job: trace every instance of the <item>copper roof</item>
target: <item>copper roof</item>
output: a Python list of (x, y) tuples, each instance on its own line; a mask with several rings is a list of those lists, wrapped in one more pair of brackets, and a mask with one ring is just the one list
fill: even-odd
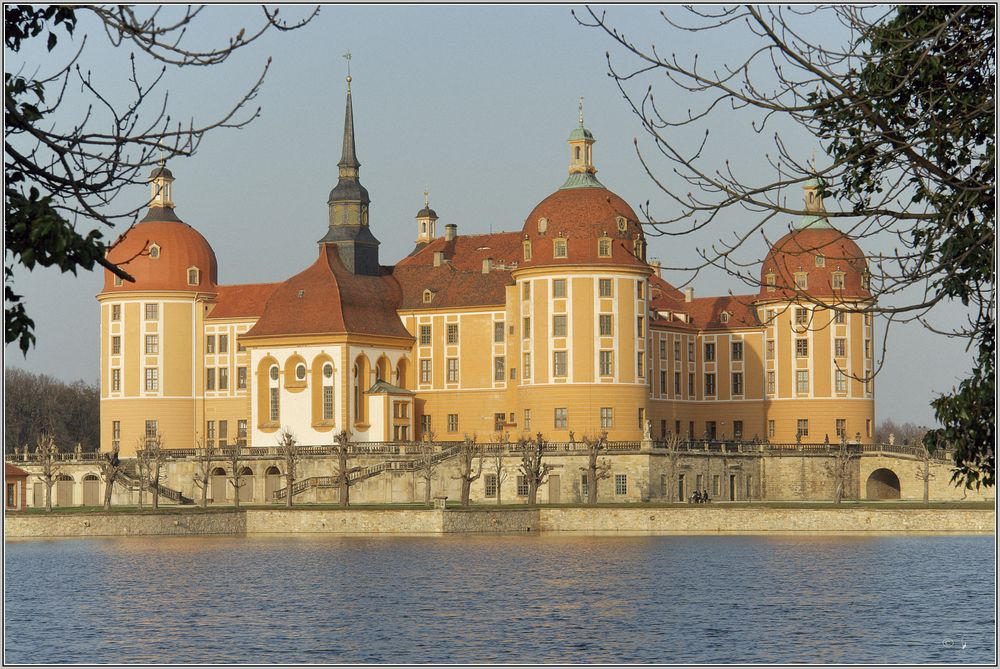
[[(136, 279), (134, 283), (126, 281), (120, 286), (114, 286), (115, 275), (108, 270), (104, 271), (104, 292), (115, 292), (145, 290), (164, 290), (214, 292), (217, 282), (217, 261), (212, 247), (200, 233), (189, 225), (178, 220), (155, 220), (138, 222), (124, 234), (107, 253), (107, 260), (118, 265)], [(188, 270), (191, 266), (199, 269), (199, 284), (193, 286), (188, 283)], [(154, 245), (159, 248), (156, 257), (150, 256), (149, 249)]]
[[(811, 227), (789, 232), (775, 243), (761, 267), (761, 285), (758, 299), (787, 299), (795, 296), (795, 274), (801, 272), (807, 274), (807, 288), (804, 292), (815, 297), (836, 297), (842, 299), (871, 298), (870, 292), (863, 287), (862, 275), (868, 266), (863, 252), (853, 240), (835, 228), (819, 228)], [(837, 271), (844, 272), (844, 289), (832, 288), (832, 274)], [(775, 273), (775, 290), (768, 291), (767, 274)], [(823, 256), (823, 266), (816, 266), (816, 256)]]

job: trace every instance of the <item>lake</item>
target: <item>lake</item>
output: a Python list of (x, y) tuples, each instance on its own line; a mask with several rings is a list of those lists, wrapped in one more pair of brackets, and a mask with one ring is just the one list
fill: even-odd
[(5, 662), (12, 663), (777, 663), (994, 663), (995, 655), (995, 536), (633, 536), (535, 535), (162, 537), (9, 541), (5, 543)]

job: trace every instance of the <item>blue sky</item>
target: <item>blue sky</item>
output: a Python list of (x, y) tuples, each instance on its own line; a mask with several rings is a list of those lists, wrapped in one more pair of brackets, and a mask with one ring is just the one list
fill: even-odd
[[(607, 70), (606, 51), (617, 64), (626, 60), (620, 48), (601, 32), (578, 26), (568, 5), (554, 6), (325, 6), (313, 23), (294, 33), (272, 33), (217, 67), (169, 71), (164, 81), (174, 119), (208, 121), (220, 115), (254, 82), (269, 55), (274, 63), (255, 104), (262, 107), (261, 117), (243, 130), (220, 130), (208, 136), (195, 156), (171, 161), (177, 214), (207, 237), (218, 255), (220, 283), (282, 281), (311, 263), (326, 226), (326, 197), (336, 178), (343, 121), (346, 67), (342, 55), (350, 49), (357, 145), (362, 181), (372, 195), (371, 227), (381, 241), (382, 264), (393, 264), (412, 249), (416, 231), (414, 218), (427, 187), (440, 225), (456, 223), (460, 234), (519, 229), (534, 205), (564, 182), (569, 153), (565, 140), (576, 123), (578, 96), (585, 96), (586, 125), (596, 135), (595, 161), (601, 181), (638, 209), (647, 199), (660, 219), (675, 215), (676, 209), (648, 178), (632, 146), (651, 147)], [(15, 273), (15, 290), (24, 294), (37, 326), (38, 343), (25, 360), (15, 346), (6, 347), (6, 364), (67, 379), (97, 380), (99, 329), (96, 295), (102, 284), (101, 274), (61, 275), (55, 269)], [(949, 389), (971, 364), (962, 342), (934, 335), (916, 324), (891, 329), (885, 365), (876, 383), (877, 417), (930, 424), (934, 392)], [(751, 45), (734, 30), (724, 40), (709, 33), (679, 34), (666, 28), (654, 6), (608, 7), (610, 20), (637, 43), (686, 56), (732, 62)], [(754, 134), (747, 121), (721, 115), (713, 127), (706, 154), (749, 174), (764, 168), (767, 139)], [(667, 265), (687, 266), (698, 248), (756, 222), (732, 211), (700, 235), (650, 238), (649, 254)], [(110, 47), (104, 34), (91, 31), (81, 60), (101, 89), (126, 99), (127, 49)], [(196, 42), (220, 44), (233, 33), (260, 23), (259, 8), (212, 6), (189, 37)], [(23, 62), (44, 74), (60, 66), (88, 28), (83, 23), (72, 41), (64, 39), (51, 55), (33, 47), (6, 58), (8, 72)], [(745, 285), (721, 271), (705, 271), (692, 281), (698, 295), (748, 292)], [(795, 127), (773, 126), (805, 158), (820, 147)], [(664, 86), (657, 103), (682, 112), (697, 103)], [(121, 210), (139, 205), (147, 195), (145, 187), (124, 192)], [(67, 93), (66, 114), (79, 112), (85, 102), (77, 87)], [(763, 240), (752, 240), (744, 257), (764, 257)], [(944, 321), (960, 317), (963, 311), (945, 306), (938, 317)], [(775, 220), (768, 237), (776, 239), (789, 222)], [(679, 285), (691, 276), (675, 272), (666, 277)], [(301, 17), (304, 8), (284, 7), (282, 13)]]

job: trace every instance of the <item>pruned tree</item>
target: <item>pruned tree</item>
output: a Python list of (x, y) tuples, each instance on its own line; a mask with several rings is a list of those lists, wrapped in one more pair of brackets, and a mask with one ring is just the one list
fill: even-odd
[(54, 438), (49, 434), (43, 433), (37, 436), (34, 458), (40, 469), (39, 477), (46, 488), (45, 509), (48, 513), (52, 511), (52, 489), (62, 468), (59, 463), (59, 454)]
[(207, 508), (207, 501), (211, 478), (211, 472), (217, 459), (217, 451), (214, 440), (212, 440), (206, 443), (199, 438), (197, 442), (194, 459), (195, 461), (195, 473), (193, 480), (195, 487), (199, 488), (201, 492), (199, 505), (203, 508)]
[[(452, 478), (461, 480), (461, 506), (466, 507), (470, 506), (471, 489), (472, 483), (480, 478), (483, 469), (484, 446), (476, 443), (476, 434), (470, 436), (466, 434), (458, 450), (459, 475)], [(478, 467), (474, 474), (472, 469), (478, 460)]]
[(296, 479), (299, 450), (296, 437), (287, 427), (284, 427), (278, 437), (278, 454), (282, 459), (285, 467), (286, 493), (285, 506), (290, 509), (293, 505), (293, 485)]
[(528, 506), (535, 506), (537, 502), (537, 492), (540, 486), (548, 480), (550, 471), (554, 468), (551, 464), (543, 462), (544, 452), (547, 443), (543, 439), (540, 431), (534, 440), (523, 439), (518, 442), (521, 459), (519, 470), (526, 480), (528, 487)]
[(349, 461), (352, 456), (349, 431), (343, 430), (334, 436), (334, 453), (337, 458), (338, 468), (334, 477), (337, 482), (341, 507), (348, 507), (350, 503), (350, 488), (356, 483), (350, 478), (353, 473), (360, 471), (360, 467), (351, 467)]
[(600, 459), (600, 456), (607, 453), (607, 432), (603, 431), (595, 438), (587, 435), (583, 436), (587, 457), (587, 466), (579, 468), (587, 474), (587, 504), (596, 506), (598, 495), (598, 482), (611, 477), (611, 461), (607, 458)]
[(115, 442), (110, 453), (103, 453), (101, 458), (96, 461), (100, 474), (105, 486), (105, 490), (103, 504), (103, 509), (107, 511), (111, 510), (113, 491), (115, 484), (120, 484), (119, 479), (124, 469), (124, 464), (119, 457), (119, 447)]
[(160, 489), (162, 476), (162, 469), (166, 461), (166, 452), (163, 446), (165, 442), (164, 435), (159, 433), (154, 436), (150, 437), (145, 440), (145, 449), (149, 463), (149, 483), (152, 490), (152, 503), (154, 510), (158, 510), (159, 506)]
[(146, 440), (143, 436), (136, 439), (136, 452), (135, 457), (137, 481), (138, 481), (138, 508), (142, 511), (144, 508), (145, 489), (149, 478), (150, 468), (150, 455), (146, 448)]
[(481, 456), (480, 470), (483, 466), (483, 460), (487, 460), (488, 470), (494, 477), (496, 482), (496, 504), (501, 506), (502, 492), (502, 484), (507, 480), (508, 476), (505, 466), (506, 451), (508, 441), (503, 433), (497, 433), (492, 443), (485, 452)]
[(428, 433), (430, 437), (425, 441), (420, 443), (417, 458), (417, 468), (418, 476), (425, 481), (424, 491), (425, 496), (424, 500), (427, 507), (432, 507), (431, 493), (433, 481), (435, 477), (437, 469), (437, 461), (435, 458), (435, 445), (433, 440), (434, 436), (433, 433)]
[[(723, 63), (665, 52), (632, 42), (613, 27), (605, 12), (589, 8), (581, 23), (604, 32), (624, 53), (625, 62), (608, 54), (609, 71), (652, 142), (652, 152), (635, 146), (641, 162), (674, 210), (664, 218), (645, 208), (649, 234), (675, 236), (699, 232), (732, 210), (759, 214), (730, 238), (698, 250), (699, 261), (679, 269), (695, 274), (706, 267), (721, 267), (756, 288), (764, 249), (772, 246), (763, 229), (770, 221), (819, 216), (835, 223), (847, 238), (871, 240), (872, 249), (893, 249), (869, 256), (864, 278), (872, 299), (820, 299), (796, 286), (790, 277), (780, 277), (775, 289), (799, 302), (880, 315), (885, 324), (881, 351), (893, 324), (912, 321), (941, 334), (966, 338), (975, 358), (971, 373), (955, 389), (931, 402), (942, 427), (927, 434), (928, 444), (942, 440), (955, 448), (955, 481), (974, 487), (995, 485), (995, 209), (996, 11), (987, 5), (844, 5), (824, 6), (741, 6), (672, 8), (660, 11), (666, 31), (698, 35), (705, 44), (728, 38), (731, 45), (747, 44), (746, 51)], [(764, 155), (770, 169), (713, 161), (711, 128), (726, 126), (725, 142), (732, 142), (732, 127), (745, 121), (748, 138), (769, 132), (774, 147)], [(820, 199), (829, 197), (842, 205), (837, 210), (799, 205), (798, 186), (818, 185)], [(810, 136), (826, 153), (819, 161), (789, 150), (789, 136)], [(937, 306), (959, 301), (967, 310), (966, 318), (936, 317)], [(656, 104), (653, 84), (669, 87), (669, 105)], [(763, 236), (765, 245), (749, 242)]]
[[(162, 83), (167, 69), (218, 65), (271, 30), (290, 31), (308, 23), (319, 9), (299, 21), (287, 22), (279, 18), (279, 9), (263, 8), (262, 24), (248, 30), (242, 27), (218, 46), (193, 47), (189, 36), (204, 21), (197, 19), (205, 7), (47, 5), (5, 5), (5, 175), (5, 222), (7, 259), (5, 266), (6, 343), (17, 341), (25, 355), (34, 341), (34, 323), (11, 283), (15, 264), (31, 270), (37, 265), (59, 267), (63, 272), (102, 266), (125, 280), (133, 281), (127, 267), (109, 263), (103, 227), (134, 223), (140, 207), (127, 205), (114, 212), (112, 205), (127, 186), (143, 182), (149, 168), (165, 157), (193, 155), (207, 133), (215, 129), (244, 127), (261, 113), (250, 105), (261, 88), (270, 64), (269, 58), (258, 78), (227, 112), (207, 123), (181, 122), (170, 114)], [(78, 28), (104, 34), (113, 47), (127, 47), (131, 70), (128, 90), (102, 91), (82, 57), (89, 34), (79, 38)], [(42, 36), (49, 53), (68, 38), (79, 42), (61, 64), (47, 69), (20, 50)], [(151, 64), (160, 72), (144, 76)], [(40, 48), (25, 49), (30, 54), (42, 52)], [(130, 97), (118, 103), (122, 92)]]
[(856, 451), (849, 448), (846, 441), (842, 438), (832, 461), (824, 464), (824, 468), (833, 481), (834, 485), (834, 504), (840, 504), (846, 493), (851, 480), (854, 466), (859, 457)]
[(923, 500), (925, 503), (929, 501), (929, 481), (937, 476), (930, 470), (930, 462), (932, 454), (931, 450), (924, 446), (920, 449), (920, 463), (917, 467), (915, 473), (915, 477), (923, 483)]
[[(245, 484), (244, 463), (243, 454), (239, 445), (230, 446), (222, 449), (230, 468), (230, 472), (227, 477), (228, 481), (233, 488), (233, 502), (236, 509), (240, 508), (241, 491)], [(289, 497), (291, 492), (289, 489)]]
[(662, 492), (671, 502), (676, 501), (683, 502), (683, 499), (675, 499), (676, 495), (676, 486), (672, 484), (677, 478), (679, 472), (680, 448), (684, 440), (679, 434), (669, 433), (664, 437), (663, 442), (664, 451), (666, 459), (670, 482)]

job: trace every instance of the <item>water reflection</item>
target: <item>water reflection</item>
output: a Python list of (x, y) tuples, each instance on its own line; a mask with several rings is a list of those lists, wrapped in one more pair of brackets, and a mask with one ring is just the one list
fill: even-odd
[[(995, 566), (993, 536), (906, 537), (838, 536), (512, 536), (297, 536), (136, 538), (14, 542), (6, 544), (6, 662), (314, 663), (359, 662), (654, 662), (677, 663), (750, 662), (991, 662), (995, 653), (993, 597)], [(946, 645), (951, 637), (966, 644)]]

